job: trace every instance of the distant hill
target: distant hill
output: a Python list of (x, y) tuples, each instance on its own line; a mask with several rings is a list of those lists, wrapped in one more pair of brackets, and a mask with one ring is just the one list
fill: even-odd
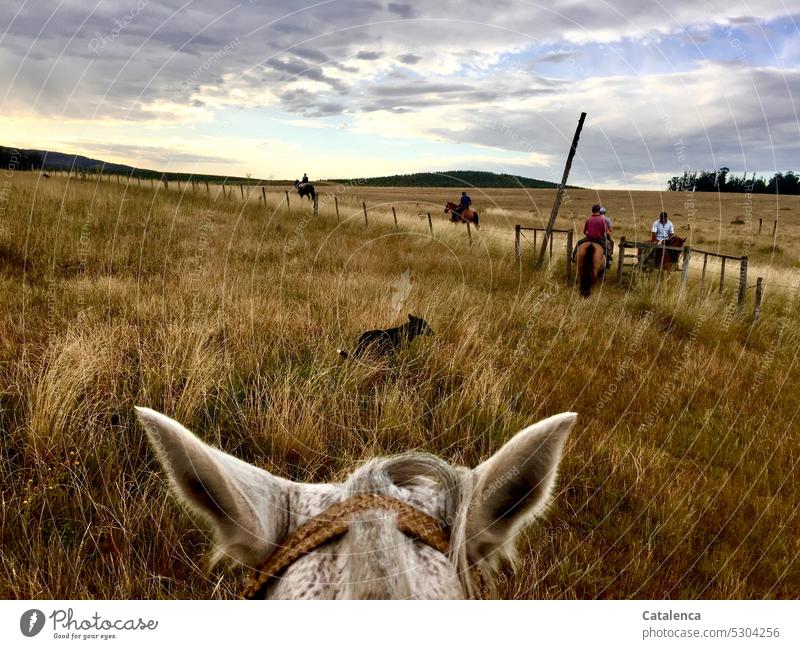
[(357, 179), (337, 179), (330, 182), (357, 184), (363, 186), (394, 187), (462, 187), (500, 188), (517, 188), (521, 187), (532, 189), (556, 188), (559, 184), (542, 180), (507, 174), (500, 174), (483, 171), (468, 171), (461, 170), (457, 171), (426, 172)]
[(253, 178), (207, 174), (193, 174), (178, 172), (164, 172), (143, 168), (138, 168), (123, 164), (113, 163), (80, 155), (32, 149), (18, 149), (11, 147), (0, 146), (0, 166), (7, 169), (11, 163), (19, 170), (42, 169), (46, 171), (57, 171), (70, 170), (79, 173), (87, 173), (114, 174), (144, 178), (164, 179), (168, 181), (187, 181), (191, 179), (199, 181), (219, 182), (226, 181), (230, 183), (249, 184), (284, 184), (291, 181), (269, 181)]

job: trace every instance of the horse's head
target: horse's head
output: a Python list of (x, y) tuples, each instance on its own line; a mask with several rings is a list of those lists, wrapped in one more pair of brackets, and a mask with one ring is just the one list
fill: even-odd
[(455, 210), (458, 206), (454, 203), (452, 201), (448, 201), (445, 206), (444, 213), (448, 213), (453, 210)]
[[(577, 418), (573, 412), (553, 416), (521, 431), (491, 457), (474, 469), (451, 465), (431, 455), (417, 453), (367, 461), (342, 483), (304, 484), (283, 479), (207, 445), (177, 422), (148, 408), (135, 409), (179, 499), (208, 523), (214, 533), (217, 558), (224, 555), (254, 568), (278, 561), (296, 542), (295, 530), (331, 523), (322, 513), (345, 512), (344, 527), (335, 535), (326, 535), (327, 543), (292, 554), (277, 578), (266, 582), (258, 595), (281, 598), (457, 598), (477, 596), (501, 561), (513, 553), (514, 539), (524, 526), (544, 511), (549, 499), (566, 436)], [(426, 540), (428, 534), (442, 543)]]

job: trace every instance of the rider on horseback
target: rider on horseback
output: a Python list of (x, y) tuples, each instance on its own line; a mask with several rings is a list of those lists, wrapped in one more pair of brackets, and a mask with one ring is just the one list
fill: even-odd
[(653, 223), (651, 241), (654, 243), (660, 243), (666, 241), (675, 234), (674, 227), (671, 221), (669, 221), (667, 212), (663, 211), (659, 214), (659, 219)]
[(462, 191), (458, 207), (454, 210), (457, 214), (461, 215), (464, 211), (464, 210), (468, 209), (471, 204), (471, 198), (467, 195), (465, 191)]
[(307, 184), (309, 181), (307, 174), (308, 173), (304, 173), (301, 181), (299, 181), (303, 184)]
[(602, 208), (600, 204), (595, 204), (592, 208), (592, 214), (586, 220), (583, 230), (585, 237), (578, 241), (573, 252), (572, 260), (575, 261), (578, 248), (580, 245), (588, 241), (601, 245), (606, 253), (606, 267), (610, 264), (608, 249), (608, 236), (610, 232), (609, 222), (605, 215), (601, 213)]

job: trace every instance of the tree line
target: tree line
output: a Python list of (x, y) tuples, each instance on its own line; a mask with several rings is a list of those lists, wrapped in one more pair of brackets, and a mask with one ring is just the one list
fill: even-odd
[(729, 167), (722, 167), (715, 171), (685, 171), (682, 176), (674, 176), (667, 183), (668, 190), (673, 191), (721, 192), (744, 193), (800, 194), (800, 176), (793, 171), (775, 173), (771, 178), (756, 177), (755, 173), (748, 177), (745, 173), (740, 176), (731, 175)]

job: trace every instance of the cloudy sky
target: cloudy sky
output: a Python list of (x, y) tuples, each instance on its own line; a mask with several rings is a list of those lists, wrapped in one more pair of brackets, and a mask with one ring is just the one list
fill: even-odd
[(589, 113), (571, 180), (591, 187), (662, 188), (666, 179), (682, 170), (726, 165), (735, 170), (768, 174), (777, 170), (800, 169), (800, 0), (754, 1), (731, 0), (603, 1), (440, 0), (436, 2), (394, 2), (382, 0), (123, 1), (71, 0), (0, 0), (0, 144), (74, 152), (149, 168), (285, 178), (308, 172), (312, 178), (345, 177), (453, 169), (482, 169), (557, 180), (580, 112)]

